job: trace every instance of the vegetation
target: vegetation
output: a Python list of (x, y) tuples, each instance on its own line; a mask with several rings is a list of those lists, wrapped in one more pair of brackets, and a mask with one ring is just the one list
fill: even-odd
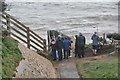
[(22, 58), (22, 56), (18, 48), (18, 42), (13, 39), (10, 37), (4, 37), (4, 38), (0, 38), (1, 39), (2, 39), (2, 44), (1, 42), (2, 46), (2, 55), (1, 53), (2, 59), (2, 72), (3, 70), (2, 77), (5, 78), (11, 78), (16, 75), (14, 74), (16, 73), (14, 73), (16, 69), (17, 65), (18, 67), (19, 62)]
[(82, 78), (118, 78), (118, 58), (116, 54), (112, 55), (108, 55), (105, 57), (101, 57), (97, 59), (98, 58), (92, 58), (82, 59), (77, 61), (77, 66), (79, 73), (80, 74)]
[(120, 40), (120, 33), (109, 33), (111, 34), (107, 34), (107, 38), (111, 39)]

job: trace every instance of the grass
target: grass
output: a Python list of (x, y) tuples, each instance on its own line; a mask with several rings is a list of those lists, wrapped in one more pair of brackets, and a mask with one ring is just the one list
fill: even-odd
[(18, 48), (18, 42), (13, 39), (10, 37), (4, 37), (4, 38), (0, 38), (1, 39), (2, 39), (2, 55), (1, 53), (2, 59), (2, 77), (5, 78), (11, 78), (16, 75), (14, 74), (16, 73), (14, 73), (16, 69), (17, 65), (18, 67), (19, 62), (22, 58), (22, 56), (19, 49)]
[[(2, 77), (2, 61), (1, 63), (2, 60), (2, 56), (1, 58), (2, 52), (2, 46), (0, 46), (0, 80)], [(0, 36), (0, 45), (2, 45), (2, 38)]]
[(89, 58), (82, 60), (79, 59), (77, 62), (77, 68), (79, 73), (82, 78), (118, 78), (118, 57), (116, 55), (112, 55), (112, 56), (103, 57), (99, 59), (90, 58), (89, 60)]

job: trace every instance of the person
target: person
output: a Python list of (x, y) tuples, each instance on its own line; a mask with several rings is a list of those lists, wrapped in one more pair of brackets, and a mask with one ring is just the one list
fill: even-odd
[(84, 51), (85, 45), (85, 41), (86, 43), (85, 37), (81, 34), (83, 33), (79, 33), (78, 42), (77, 40), (78, 45), (77, 43), (78, 49), (78, 56), (79, 58), (84, 57), (85, 53)]
[(56, 43), (54, 39), (53, 38), (50, 44), (52, 50), (52, 54), (53, 60), (56, 60), (57, 59), (56, 54)]
[(70, 48), (71, 44), (70, 40), (67, 39), (67, 36), (63, 42), (64, 55), (64, 59), (68, 59)]
[(78, 41), (77, 43), (78, 39), (78, 35), (75, 35), (75, 57), (79, 56), (78, 55)]
[(62, 53), (63, 45), (63, 41), (62, 41), (60, 36), (58, 36), (56, 40), (56, 48), (58, 52), (58, 57), (60, 62), (62, 59)]
[(91, 38), (92, 40), (93, 53), (93, 55), (96, 55), (97, 53), (98, 48), (99, 50), (99, 35), (98, 37), (97, 32), (94, 32), (94, 33)]

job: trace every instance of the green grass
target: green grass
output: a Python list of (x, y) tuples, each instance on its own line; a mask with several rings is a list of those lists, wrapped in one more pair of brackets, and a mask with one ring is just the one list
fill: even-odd
[(0, 80), (2, 77), (2, 64), (1, 60), (2, 62), (2, 56), (1, 58), (2, 54), (2, 45), (1, 47), (2, 43), (2, 38), (0, 36)]
[(78, 71), (82, 78), (118, 78), (118, 60), (117, 56), (108, 56), (107, 58), (98, 60), (93, 60), (87, 63), (83, 61), (84, 62), (80, 62), (80, 60), (77, 65)]
[(22, 56), (18, 48), (18, 42), (13, 39), (10, 37), (4, 37), (6, 38), (1, 38), (2, 40), (2, 55), (1, 53), (2, 59), (2, 77), (5, 78), (11, 78), (15, 75), (14, 71), (15, 72), (17, 65), (18, 67), (19, 62), (22, 58)]

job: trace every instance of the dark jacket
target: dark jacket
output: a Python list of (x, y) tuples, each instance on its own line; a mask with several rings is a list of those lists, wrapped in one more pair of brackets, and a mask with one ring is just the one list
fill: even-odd
[(58, 49), (62, 49), (63, 47), (63, 42), (59, 37), (56, 41), (56, 47), (57, 51)]
[(91, 39), (93, 40), (92, 45), (99, 45), (99, 37), (98, 36), (94, 34)]
[(86, 41), (85, 42), (85, 37), (81, 35), (78, 37), (77, 45), (78, 47), (83, 46), (84, 46)]
[(78, 36), (76, 36), (75, 44), (75, 48), (79, 47), (78, 46)]

